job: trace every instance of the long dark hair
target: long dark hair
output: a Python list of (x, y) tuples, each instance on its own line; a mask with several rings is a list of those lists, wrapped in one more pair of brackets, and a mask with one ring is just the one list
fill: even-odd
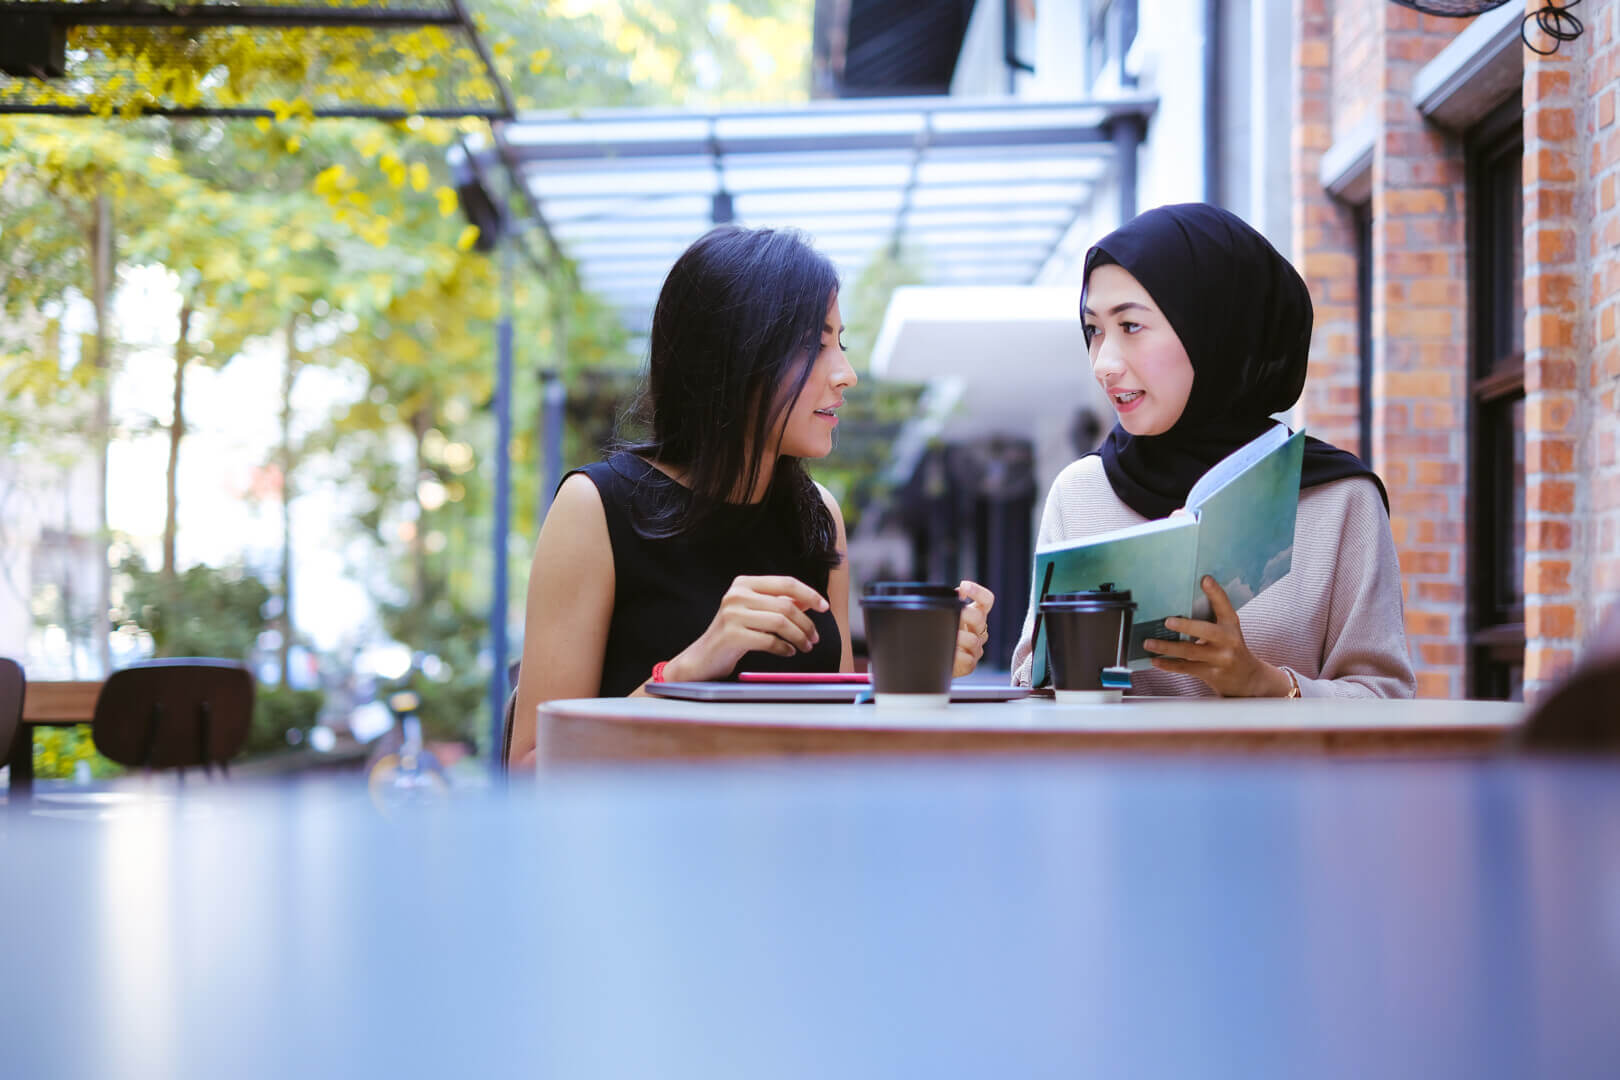
[[(666, 537), (695, 530), (718, 506), (756, 488), (764, 456), (773, 450), (783, 421), (802, 393), (818, 353), (827, 310), (840, 285), (835, 268), (796, 231), (720, 226), (695, 241), (674, 263), (661, 289), (652, 320), (648, 379), (636, 410), (651, 438), (619, 448), (684, 470), (691, 500), (647, 500), (634, 525), (647, 537)], [(818, 490), (797, 457), (778, 456), (764, 501), (768, 509), (790, 525), (801, 553), (828, 568), (838, 565), (835, 526)]]

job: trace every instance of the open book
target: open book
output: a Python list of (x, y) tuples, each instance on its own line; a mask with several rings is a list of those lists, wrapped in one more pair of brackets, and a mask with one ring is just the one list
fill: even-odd
[(1031, 607), (1035, 614), (1031, 686), (1046, 682), (1046, 642), (1038, 605), (1048, 594), (1097, 589), (1106, 582), (1131, 593), (1136, 604), (1127, 659), (1132, 670), (1150, 667), (1151, 658), (1142, 645), (1148, 637), (1175, 639), (1181, 636), (1163, 626), (1169, 616), (1211, 620), (1211, 607), (1199, 584), (1206, 573), (1223, 586), (1235, 609), (1288, 573), (1291, 566), (1304, 437), (1279, 423), (1211, 468), (1190, 490), (1185, 507), (1190, 513), (1037, 548), (1034, 560)]

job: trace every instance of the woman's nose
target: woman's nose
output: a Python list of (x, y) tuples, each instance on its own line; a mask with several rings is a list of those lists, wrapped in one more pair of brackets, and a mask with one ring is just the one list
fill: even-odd
[(855, 385), (858, 381), (858, 376), (841, 348), (838, 355), (838, 362), (833, 373), (833, 386), (841, 388), (847, 388)]
[(1095, 377), (1101, 380), (1107, 375), (1122, 372), (1123, 366), (1118, 355), (1118, 350), (1111, 345), (1105, 336), (1092, 350), (1091, 365)]

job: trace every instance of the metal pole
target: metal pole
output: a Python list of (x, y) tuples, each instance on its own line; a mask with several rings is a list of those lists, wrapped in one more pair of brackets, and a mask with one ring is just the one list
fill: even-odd
[(1121, 116), (1113, 119), (1109, 124), (1115, 149), (1120, 221), (1122, 225), (1135, 217), (1137, 212), (1138, 146), (1144, 136), (1144, 121), (1138, 116)]
[(500, 273), (501, 305), (497, 329), (497, 378), (493, 405), (496, 421), (494, 513), (492, 544), (494, 566), (490, 620), (492, 663), (490, 687), (490, 769), (498, 779), (502, 774), (501, 754), (505, 703), (509, 691), (507, 619), (508, 567), (507, 551), (510, 525), (510, 450), (512, 426), (511, 409), (515, 240), (510, 220), (510, 181), (501, 206), (500, 246), (501, 250)]

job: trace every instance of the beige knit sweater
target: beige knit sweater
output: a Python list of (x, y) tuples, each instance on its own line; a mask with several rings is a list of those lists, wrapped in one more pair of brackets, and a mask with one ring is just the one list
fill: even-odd
[[(1364, 478), (1348, 478), (1303, 490), (1299, 500), (1291, 572), (1249, 602), (1237, 613), (1247, 645), (1256, 658), (1294, 673), (1304, 697), (1414, 697), (1416, 685), (1406, 642), (1399, 570), (1388, 519), (1375, 485)], [(1117, 497), (1108, 481), (1099, 455), (1073, 461), (1058, 477), (1046, 500), (1037, 545), (1079, 538), (1146, 521)], [(1133, 672), (1133, 694), (1209, 697), (1213, 692), (1197, 678), (1150, 669)], [(1029, 612), (1012, 661), (1014, 684), (1029, 684), (1033, 611)]]

